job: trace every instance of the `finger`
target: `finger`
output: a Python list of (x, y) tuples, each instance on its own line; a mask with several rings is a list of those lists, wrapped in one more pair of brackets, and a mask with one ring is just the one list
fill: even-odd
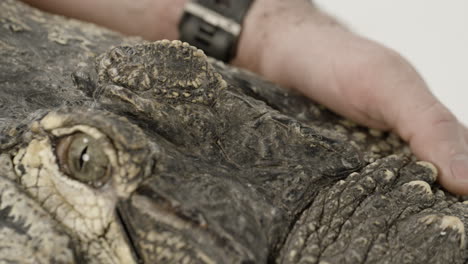
[(397, 127), (401, 131), (400, 134), (408, 141), (415, 155), (421, 159), (433, 162), (439, 168), (439, 183), (451, 192), (468, 195), (468, 131), (455, 117), (450, 111), (431, 95), (427, 94), (424, 98), (409, 98), (405, 102), (409, 103), (409, 99), (417, 100), (422, 106), (416, 107), (417, 111), (406, 112), (406, 116), (398, 121)]

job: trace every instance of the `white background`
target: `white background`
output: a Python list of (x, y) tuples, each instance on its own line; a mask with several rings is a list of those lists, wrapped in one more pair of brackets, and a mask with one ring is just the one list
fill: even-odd
[(468, 0), (462, 0), (390, 0), (386, 1), (364, 0), (347, 1), (343, 0), (316, 0), (315, 3), (337, 17), (355, 31), (379, 42), (398, 51), (414, 65), (426, 80), (432, 91), (445, 105), (455, 113), (459, 120), (468, 125)]

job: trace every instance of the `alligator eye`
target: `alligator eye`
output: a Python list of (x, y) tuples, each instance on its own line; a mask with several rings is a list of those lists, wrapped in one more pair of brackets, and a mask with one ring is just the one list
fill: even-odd
[(100, 143), (92, 137), (82, 133), (78, 133), (59, 139), (56, 150), (60, 166), (67, 175), (81, 182), (93, 185), (95, 187), (100, 187), (105, 183), (110, 174), (110, 167), (108, 159), (102, 148)]

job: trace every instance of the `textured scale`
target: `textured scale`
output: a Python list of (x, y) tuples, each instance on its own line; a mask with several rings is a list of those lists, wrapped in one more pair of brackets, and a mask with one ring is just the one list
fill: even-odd
[(133, 46), (116, 47), (96, 59), (99, 83), (103, 85), (110, 83), (137, 91), (146, 91), (145, 95), (157, 98), (171, 99), (210, 105), (221, 89), (226, 89), (226, 84), (219, 74), (209, 64), (203, 51), (178, 40), (170, 41), (164, 40), (154, 43), (140, 44)]
[[(35, 263), (296, 263), (467, 263), (466, 242), (468, 218), (468, 202), (445, 191), (436, 183), (438, 171), (433, 164), (415, 159), (397, 135), (362, 127), (293, 92), (269, 83), (252, 74), (206, 57), (199, 49), (178, 41), (145, 42), (136, 38), (128, 38), (92, 25), (43, 13), (12, 0), (0, 1), (0, 207), (0, 262)], [(89, 164), (100, 167), (86, 175)], [(101, 157), (95, 164), (90, 159), (96, 156)]]

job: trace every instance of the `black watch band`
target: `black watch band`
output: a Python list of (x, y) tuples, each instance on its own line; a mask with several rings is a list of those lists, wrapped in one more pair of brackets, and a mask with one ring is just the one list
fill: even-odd
[(181, 40), (189, 43), (203, 50), (207, 55), (223, 61), (228, 62), (236, 55), (237, 44), (241, 29), (242, 22), (253, 0), (192, 0), (186, 5), (184, 14), (179, 25), (180, 36)]

